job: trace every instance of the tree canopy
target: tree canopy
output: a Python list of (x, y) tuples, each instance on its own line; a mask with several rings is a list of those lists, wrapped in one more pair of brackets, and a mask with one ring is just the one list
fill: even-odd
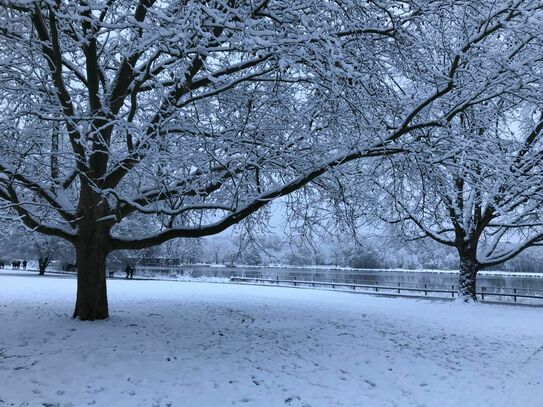
[(413, 151), (412, 144), (425, 135), (432, 137), (474, 106), (511, 98), (539, 98), (542, 1), (392, 1), (306, 0), (114, 1), (6, 0), (0, 6), (0, 138), (0, 198), (9, 212), (32, 230), (66, 239), (74, 244), (78, 260), (78, 299), (74, 315), (84, 319), (107, 318), (104, 261), (111, 250), (147, 248), (177, 237), (198, 237), (218, 233), (252, 215), (273, 200), (312, 185), (322, 175), (356, 160)]

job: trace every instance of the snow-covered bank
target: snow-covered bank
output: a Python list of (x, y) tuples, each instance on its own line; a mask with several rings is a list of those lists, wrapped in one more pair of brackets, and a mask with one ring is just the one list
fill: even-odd
[(538, 406), (543, 398), (543, 314), (540, 309), (518, 307), (459, 304), (358, 296), (335, 292), (233, 285), (114, 280), (108, 282), (112, 317), (107, 321), (84, 323), (70, 319), (75, 292), (75, 280), (66, 278), (0, 275), (0, 404), (12, 405), (187, 406), (459, 406)]

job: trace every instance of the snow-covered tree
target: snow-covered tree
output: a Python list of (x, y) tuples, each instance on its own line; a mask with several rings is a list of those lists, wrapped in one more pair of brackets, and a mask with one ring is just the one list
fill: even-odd
[(0, 241), (2, 256), (6, 256), (28, 260), (33, 259), (37, 260), (39, 275), (44, 275), (47, 268), (52, 260), (65, 260), (71, 258), (72, 249), (67, 241), (54, 236), (49, 236), (31, 232), (21, 227), (20, 223), (8, 222), (2, 224), (4, 233)]
[(39, 275), (44, 275), (47, 268), (52, 260), (56, 258), (62, 258), (63, 254), (70, 249), (67, 245), (67, 242), (57, 237), (32, 233), (29, 237), (29, 242), (31, 242), (32, 250), (31, 250), (38, 261), (38, 269)]
[(89, 320), (108, 318), (105, 267), (107, 254), (115, 250), (148, 248), (174, 238), (213, 235), (249, 217), (271, 201), (299, 190), (330, 170), (354, 160), (402, 151), (416, 131), (444, 126), (471, 103), (517, 91), (540, 54), (530, 48), (540, 43), (542, 1), (431, 1), (385, 1), (250, 0), (170, 1), (139, 0), (63, 2), (59, 0), (4, 0), (0, 5), (0, 197), (11, 214), (33, 231), (66, 239), (74, 245), (78, 263), (78, 286), (74, 317)]
[(422, 136), (416, 153), (396, 158), (383, 165), (389, 167), (386, 176), (372, 178), (367, 185), (377, 198), (369, 201), (380, 218), (393, 222), (401, 222), (401, 231), (410, 238), (428, 237), (439, 243), (456, 248), (459, 260), (459, 292), (465, 300), (476, 300), (476, 275), (483, 268), (494, 267), (513, 258), (528, 248), (543, 243), (543, 116), (540, 109), (523, 103), (509, 103), (510, 110), (503, 112), (506, 102), (467, 109), (452, 125), (427, 138)]
[(206, 241), (201, 238), (189, 238), (187, 239), (176, 239), (166, 242), (162, 247), (161, 254), (168, 259), (176, 259), (182, 264), (187, 264), (202, 263), (206, 257)]

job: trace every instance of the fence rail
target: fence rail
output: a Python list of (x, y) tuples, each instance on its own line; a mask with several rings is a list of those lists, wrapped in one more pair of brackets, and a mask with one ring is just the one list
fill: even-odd
[[(386, 285), (372, 284), (360, 284), (355, 282), (351, 283), (330, 281), (296, 280), (281, 279), (277, 276), (275, 279), (265, 278), (243, 277), (232, 276), (229, 280), (233, 282), (280, 284), (290, 284), (294, 286), (329, 287), (334, 289), (337, 287), (349, 288), (355, 291), (358, 288), (363, 289), (367, 289), (376, 293), (386, 294), (406, 292), (416, 292), (423, 293), (426, 297), (428, 293), (445, 294), (449, 295), (453, 298), (458, 295), (457, 286), (451, 284), (451, 289), (433, 288), (426, 285), (419, 287), (402, 286), (400, 282), (395, 285), (392, 283), (386, 283)], [(528, 289), (514, 288), (507, 288), (511, 293), (499, 292), (495, 290), (504, 290), (502, 288), (482, 286), (480, 291), (476, 293), (483, 300), (487, 297), (495, 296), (496, 297), (511, 297), (516, 303), (518, 298), (538, 299), (543, 300), (543, 295), (524, 294), (520, 291), (525, 291)]]

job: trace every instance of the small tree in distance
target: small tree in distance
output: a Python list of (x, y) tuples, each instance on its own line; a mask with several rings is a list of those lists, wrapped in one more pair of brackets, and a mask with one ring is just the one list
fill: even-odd
[(11, 222), (4, 223), (4, 230), (8, 232), (3, 236), (1, 243), (3, 254), (13, 258), (17, 258), (24, 259), (28, 261), (33, 260), (37, 261), (39, 275), (44, 275), (47, 268), (50, 264), (52, 260), (57, 260), (64, 261), (68, 260), (72, 261), (73, 255), (72, 256), (73, 249), (69, 243), (62, 239), (52, 236), (44, 235), (24, 229), (19, 224)]
[(38, 260), (38, 271), (39, 275), (44, 275), (47, 268), (53, 259), (62, 260), (66, 255), (66, 253), (72, 250), (68, 242), (53, 236), (42, 235), (34, 233), (33, 232), (28, 241), (29, 241), (32, 247), (31, 251)]

